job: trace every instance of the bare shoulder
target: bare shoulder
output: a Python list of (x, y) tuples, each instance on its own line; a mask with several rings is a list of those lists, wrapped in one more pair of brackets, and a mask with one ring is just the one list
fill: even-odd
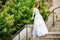
[(35, 8), (34, 7), (33, 11), (37, 11), (39, 9)]

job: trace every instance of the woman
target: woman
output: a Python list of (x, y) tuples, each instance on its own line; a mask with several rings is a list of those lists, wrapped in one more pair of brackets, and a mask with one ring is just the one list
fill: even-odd
[(33, 37), (40, 36), (45, 36), (48, 32), (48, 30), (44, 21), (42, 17), (39, 12), (40, 5), (38, 4), (36, 4), (34, 8), (33, 12), (34, 24), (32, 35)]

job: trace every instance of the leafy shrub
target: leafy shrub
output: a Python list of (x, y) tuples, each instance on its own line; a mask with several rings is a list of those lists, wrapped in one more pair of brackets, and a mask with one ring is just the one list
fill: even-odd
[(0, 10), (0, 38), (3, 40), (9, 40), (10, 37), (18, 31), (16, 28), (16, 27), (20, 27), (21, 28), (25, 23), (29, 23), (30, 19), (31, 21), (32, 13), (32, 7), (34, 4), (35, 3), (34, 0), (29, 0), (31, 1), (27, 0), (14, 0), (11, 2), (6, 2), (6, 3)]
[[(36, 2), (35, 0), (14, 0), (10, 2), (7, 1), (6, 4), (0, 9), (0, 38), (1, 40), (9, 40), (10, 37), (13, 36), (18, 30), (16, 29), (16, 27), (20, 27), (21, 28), (25, 23), (29, 23), (29, 21), (33, 20), (31, 18), (32, 17), (33, 6)], [(45, 10), (47, 6), (44, 5), (42, 6), (41, 4), (42, 4), (42, 1), (40, 2), (40, 5), (41, 5), (40, 12), (42, 15), (45, 21), (47, 19), (47, 13), (48, 11)], [(31, 22), (30, 23), (31, 23)]]
[(46, 21), (48, 20), (48, 16), (49, 10), (47, 10), (48, 3), (46, 1), (44, 4), (41, 2), (42, 0), (40, 2), (40, 13), (42, 16), (45, 22)]

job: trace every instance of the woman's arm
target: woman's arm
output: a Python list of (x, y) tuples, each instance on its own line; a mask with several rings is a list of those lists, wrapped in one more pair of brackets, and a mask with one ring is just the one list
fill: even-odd
[(33, 12), (32, 19), (34, 19), (34, 14)]
[(35, 8), (33, 9), (32, 20), (35, 18)]
[(34, 11), (33, 9), (32, 20), (33, 20), (35, 16)]

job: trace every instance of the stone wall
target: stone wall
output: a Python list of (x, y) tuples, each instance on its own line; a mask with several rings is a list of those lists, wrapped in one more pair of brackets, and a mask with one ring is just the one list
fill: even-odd
[[(60, 0), (52, 0), (52, 7), (50, 8), (51, 12), (54, 8), (59, 7), (60, 7)], [(60, 8), (59, 8), (54, 11), (58, 17), (58, 20), (60, 20)]]

